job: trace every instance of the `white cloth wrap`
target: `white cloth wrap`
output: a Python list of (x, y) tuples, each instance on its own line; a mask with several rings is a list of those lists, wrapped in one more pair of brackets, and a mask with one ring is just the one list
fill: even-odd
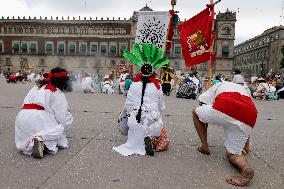
[(36, 104), (40, 106), (44, 107), (45, 110), (24, 109), (19, 112), (16, 118), (15, 127), (15, 141), (17, 149), (21, 151), (25, 154), (32, 155), (32, 149), (34, 145), (33, 141), (34, 137), (38, 137), (42, 139), (47, 148), (53, 153), (56, 153), (58, 149), (58, 146), (64, 147), (68, 147), (67, 139), (64, 133), (64, 129), (70, 128), (73, 121), (72, 114), (68, 110), (68, 104), (65, 96), (63, 92), (58, 89), (55, 93), (44, 89), (45, 85), (40, 89), (36, 86), (32, 88), (25, 98), (24, 104)]
[(141, 115), (141, 122), (139, 123), (137, 122), (136, 117), (138, 111), (141, 103), (142, 87), (142, 82), (134, 82), (131, 86), (129, 90), (124, 108), (126, 109), (128, 115), (129, 115), (127, 123), (128, 131), (128, 138), (126, 143), (121, 145), (117, 147), (113, 147), (113, 151), (114, 150), (125, 156), (134, 154), (145, 155), (145, 149), (144, 138), (148, 136), (159, 136), (163, 125), (161, 113), (165, 108), (162, 91), (161, 89), (157, 89), (155, 85), (152, 83), (147, 84), (145, 91), (144, 98)]
[(212, 108), (212, 105), (202, 105), (204, 106), (197, 107), (196, 110), (196, 114), (198, 115), (199, 119), (201, 122), (210, 124), (218, 126), (223, 126), (224, 131), (225, 135), (225, 140), (224, 145), (227, 151), (233, 154), (241, 155), (245, 144), (247, 140), (252, 129), (248, 126), (244, 126), (245, 131), (241, 129), (240, 125), (244, 123), (242, 123)]
[[(212, 105), (213, 105), (216, 97), (220, 94), (224, 92), (237, 92), (241, 94), (249, 97), (250, 95), (246, 87), (235, 83), (223, 81), (214, 85), (205, 92), (199, 96), (199, 101), (204, 103), (207, 105), (203, 105), (196, 108), (196, 112), (201, 122), (221, 126), (223, 126), (225, 133), (225, 146), (228, 151), (233, 154), (240, 154), (246, 142), (248, 137), (252, 131), (252, 128), (244, 123), (237, 120), (231, 117), (226, 114), (213, 109)], [(245, 111), (244, 114), (245, 117)]]

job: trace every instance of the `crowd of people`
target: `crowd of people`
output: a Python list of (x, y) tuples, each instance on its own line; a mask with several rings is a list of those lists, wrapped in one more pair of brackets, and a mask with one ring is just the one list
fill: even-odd
[[(69, 83), (67, 91), (72, 91), (73, 89), (87, 93), (93, 93), (97, 91), (108, 94), (124, 94), (126, 95), (133, 81), (135, 74), (133, 74), (131, 70), (124, 69), (121, 74), (117, 75), (112, 72), (102, 77), (85, 72), (84, 74), (69, 72)], [(214, 85), (220, 82), (227, 81), (243, 85), (249, 90), (252, 97), (261, 100), (277, 100), (284, 97), (284, 74), (276, 74), (270, 73), (265, 77), (256, 77), (244, 78), (242, 75), (240, 70), (235, 70), (233, 74), (215, 74), (209, 82)], [(167, 68), (162, 73), (162, 75), (157, 75), (154, 71), (155, 78), (158, 80), (162, 87), (163, 94), (169, 96), (173, 93), (178, 98), (196, 99), (198, 95), (204, 91), (208, 82), (208, 77), (206, 77), (204, 73), (199, 74), (197, 71), (193, 70), (188, 73), (175, 74), (172, 70)], [(16, 72), (9, 72), (1, 73), (0, 78), (4, 79), (9, 83), (16, 83), (37, 82), (43, 79), (44, 72), (33, 72), (29, 74), (23, 74), (20, 70)]]

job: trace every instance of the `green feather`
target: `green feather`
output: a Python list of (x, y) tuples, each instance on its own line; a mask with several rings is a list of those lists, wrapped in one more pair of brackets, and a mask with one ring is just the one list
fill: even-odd
[(156, 64), (157, 61), (161, 59), (162, 56), (163, 58), (164, 54), (164, 49), (160, 48), (158, 48), (155, 53), (154, 58), (152, 62), (152, 64)]
[(151, 57), (151, 49), (149, 44), (145, 43), (143, 45), (144, 54), (148, 63), (151, 63), (152, 62)]
[(163, 67), (169, 63), (169, 59), (167, 57), (163, 57), (165, 58), (159, 59), (154, 65), (153, 64), (154, 68), (159, 68)]
[(142, 62), (144, 61), (144, 57), (142, 52), (141, 51), (141, 46), (139, 44), (135, 43), (133, 46), (133, 52), (136, 58)]
[(124, 51), (123, 55), (124, 57), (125, 58), (136, 66), (139, 66), (144, 62), (136, 58), (133, 54), (128, 51)]
[(135, 45), (134, 43), (132, 50), (133, 51), (132, 53), (128, 51), (124, 51), (123, 54), (124, 57), (133, 64), (138, 67), (141, 67), (144, 63), (148, 63), (151, 64), (154, 69), (156, 68), (160, 68), (166, 66), (169, 62), (168, 58), (163, 56), (165, 51), (163, 48), (157, 48), (155, 44), (146, 44), (148, 43), (140, 44), (142, 45), (136, 43)]

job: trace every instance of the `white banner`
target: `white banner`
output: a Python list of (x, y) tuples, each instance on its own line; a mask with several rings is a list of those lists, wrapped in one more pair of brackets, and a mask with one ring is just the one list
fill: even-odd
[(165, 48), (166, 40), (167, 40), (168, 28), (170, 19), (170, 15), (169, 12), (165, 12), (165, 11), (161, 12), (149, 11), (141, 11), (139, 12), (138, 13), (138, 19), (135, 42), (140, 44), (143, 43), (152, 43), (156, 44), (157, 47), (161, 48)]

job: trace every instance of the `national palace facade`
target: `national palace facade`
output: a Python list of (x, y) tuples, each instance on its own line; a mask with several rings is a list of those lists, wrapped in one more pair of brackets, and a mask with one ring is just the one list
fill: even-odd
[[(64, 18), (53, 17), (49, 18), (13, 17), (0, 18), (0, 56), (1, 70), (11, 70), (15, 71), (19, 70), (22, 63), (27, 64), (31, 67), (33, 71), (49, 70), (53, 67), (58, 66), (65, 68), (69, 71), (79, 72), (81, 73), (86, 72), (102, 75), (115, 70), (117, 65), (121, 64), (123, 65), (128, 64), (122, 56), (122, 51), (126, 49), (130, 50), (135, 40), (137, 17), (137, 12), (133, 12), (132, 17), (128, 19), (102, 18), (82, 18), (76, 19), (72, 17)], [(217, 57), (215, 67), (215, 72), (231, 72), (233, 65), (233, 54), (235, 30), (236, 13), (229, 11), (217, 14), (215, 24), (216, 36), (215, 49)], [(189, 70), (184, 65), (184, 61), (181, 52), (181, 47), (178, 30), (175, 28), (171, 50), (167, 54), (174, 69), (183, 72)], [(202, 72), (208, 70), (208, 65), (204, 63), (197, 67)], [(147, 6), (139, 11), (153, 11)]]
[(274, 27), (267, 30), (262, 33), (262, 34), (255, 37), (240, 44), (235, 47), (234, 58), (234, 67), (239, 69), (245, 74), (249, 75), (264, 76), (270, 71), (277, 73), (281, 72), (280, 63), (283, 56), (281, 50), (281, 49), (284, 44), (284, 26), (277, 26), (279, 27)]

